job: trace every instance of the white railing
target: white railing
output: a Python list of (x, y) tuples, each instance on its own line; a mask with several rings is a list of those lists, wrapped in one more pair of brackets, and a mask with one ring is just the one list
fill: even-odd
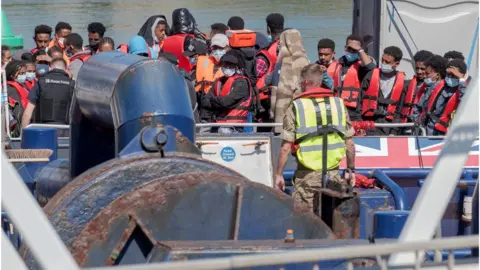
[[(353, 263), (350, 261), (357, 258), (376, 258), (377, 262), (381, 269), (390, 269), (387, 264), (383, 256), (398, 252), (411, 251), (417, 251), (417, 253), (423, 253), (427, 250), (438, 249), (444, 249), (467, 248), (479, 246), (478, 235), (473, 236), (446, 238), (420, 242), (412, 242), (400, 244), (396, 242), (387, 244), (376, 244), (329, 248), (320, 248), (295, 251), (277, 252), (270, 254), (246, 255), (227, 257), (229, 258), (209, 259), (151, 264), (145, 265), (117, 266), (114, 270), (158, 270), (203, 269), (240, 269), (264, 266), (280, 266), (297, 263), (317, 263), (323, 261), (340, 260), (344, 259), (349, 261), (347, 264), (347, 269), (353, 269)], [(407, 269), (412, 269), (417, 265), (422, 270), (423, 261), (418, 261), (413, 265), (407, 266)], [(99, 267), (97, 268), (88, 268), (88, 270), (107, 270), (111, 268)], [(456, 263), (450, 254), (447, 264)], [(468, 265), (474, 267), (478, 268), (478, 263)]]

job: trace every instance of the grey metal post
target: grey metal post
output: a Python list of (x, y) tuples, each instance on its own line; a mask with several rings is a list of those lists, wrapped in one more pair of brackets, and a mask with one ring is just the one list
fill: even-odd
[(78, 266), (38, 204), (31, 195), (27, 188), (11, 164), (7, 160), (6, 154), (2, 151), (1, 165), (2, 167), (2, 187), (1, 191), (2, 201), (2, 205), (8, 214), (9, 219), (11, 219), (23, 237), (25, 242), (43, 269), (56, 270), (77, 270)]

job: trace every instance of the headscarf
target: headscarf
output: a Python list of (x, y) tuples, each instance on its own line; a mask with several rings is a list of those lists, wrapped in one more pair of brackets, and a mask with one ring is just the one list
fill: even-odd
[(163, 15), (154, 15), (149, 18), (143, 25), (140, 29), (137, 35), (142, 36), (150, 47), (153, 47), (155, 44), (155, 29), (160, 22), (165, 22), (166, 26), (166, 33), (168, 36), (169, 32), (169, 26), (166, 17)]
[[(287, 109), (290, 105), (293, 99), (293, 97), (301, 93), (300, 79), (301, 71), (304, 67), (310, 63), (307, 57), (299, 31), (295, 29), (287, 29), (280, 36), (280, 41), (279, 45), (280, 49), (277, 62), (281, 62), (280, 81), (277, 89), (272, 91), (272, 107), (275, 107), (275, 122), (283, 122), (283, 118)], [(282, 128), (277, 128), (276, 131), (280, 132)]]

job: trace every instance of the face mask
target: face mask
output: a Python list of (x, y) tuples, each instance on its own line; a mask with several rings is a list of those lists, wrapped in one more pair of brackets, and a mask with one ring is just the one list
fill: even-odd
[(270, 35), (268, 35), (268, 39), (271, 44), (272, 41), (272, 36)]
[(33, 81), (34, 80), (36, 76), (35, 72), (27, 72), (26, 75), (26, 79), (30, 81)]
[(217, 61), (221, 61), (220, 60), (223, 55), (225, 55), (226, 51), (224, 50), (217, 50), (213, 52), (212, 51), (212, 55)]
[(192, 65), (196, 65), (197, 61), (197, 58), (189, 58), (189, 61)]
[(22, 74), (24, 75), (18, 75), (16, 81), (20, 83), (24, 83), (26, 80), (26, 74)]
[(93, 49), (99, 48), (98, 47), (99, 41), (93, 40), (89, 40), (89, 46)]
[(59, 44), (61, 48), (64, 48), (64, 44), (65, 38), (61, 37), (63, 38), (59, 38), (58, 40), (58, 44)]
[(325, 73), (324, 71), (323, 76), (322, 83), (325, 87), (329, 89), (333, 89), (333, 80), (326, 71)]
[(445, 80), (446, 84), (450, 87), (455, 87), (459, 85), (459, 80), (458, 78), (446, 77)]
[(380, 66), (382, 73), (386, 73), (387, 74), (392, 72), (393, 70), (393, 69), (392, 65), (382, 64), (381, 63), (381, 68)]
[(42, 75), (48, 72), (49, 68), (50, 67), (46, 64), (37, 64), (36, 67), (36, 71), (41, 75)]
[(222, 67), (221, 69), (223, 74), (227, 77), (229, 77), (233, 76), (236, 72), (236, 70), (235, 69)]
[(357, 53), (345, 52), (344, 55), (345, 59), (350, 63), (354, 62), (354, 61), (358, 60), (359, 56), (359, 54)]
[(431, 78), (426, 78), (425, 77), (424, 82), (427, 86), (430, 86), (434, 83)]

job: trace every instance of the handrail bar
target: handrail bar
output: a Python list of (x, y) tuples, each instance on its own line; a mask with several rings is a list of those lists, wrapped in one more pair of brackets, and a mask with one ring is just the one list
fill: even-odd
[[(195, 127), (233, 127), (231, 126), (238, 127), (280, 127), (284, 124), (280, 123), (197, 123)], [(38, 124), (34, 123), (29, 125), (25, 128), (48, 128), (65, 129), (69, 129), (70, 127), (69, 125), (49, 124)], [(416, 125), (413, 123), (375, 123), (375, 127), (387, 128), (390, 127), (413, 127)]]
[[(384, 244), (355, 245), (353, 246), (328, 248), (318, 248), (298, 251), (278, 252), (270, 254), (264, 254), (233, 256), (228, 258), (195, 260), (193, 261), (171, 262), (143, 265), (118, 266), (113, 269), (118, 270), (157, 270), (194, 269), (238, 269), (262, 266), (281, 265), (298, 263), (315, 262), (340, 259), (349, 259), (369, 257), (374, 257), (380, 255), (386, 255), (397, 252), (413, 251), (440, 249), (450, 249), (475, 247), (479, 245), (478, 238), (478, 234), (473, 236), (467, 236), (446, 238), (417, 242), (410, 242), (400, 243), (396, 241), (392, 243)], [(99, 267), (101, 268), (87, 268), (90, 270), (104, 270), (108, 268)]]

